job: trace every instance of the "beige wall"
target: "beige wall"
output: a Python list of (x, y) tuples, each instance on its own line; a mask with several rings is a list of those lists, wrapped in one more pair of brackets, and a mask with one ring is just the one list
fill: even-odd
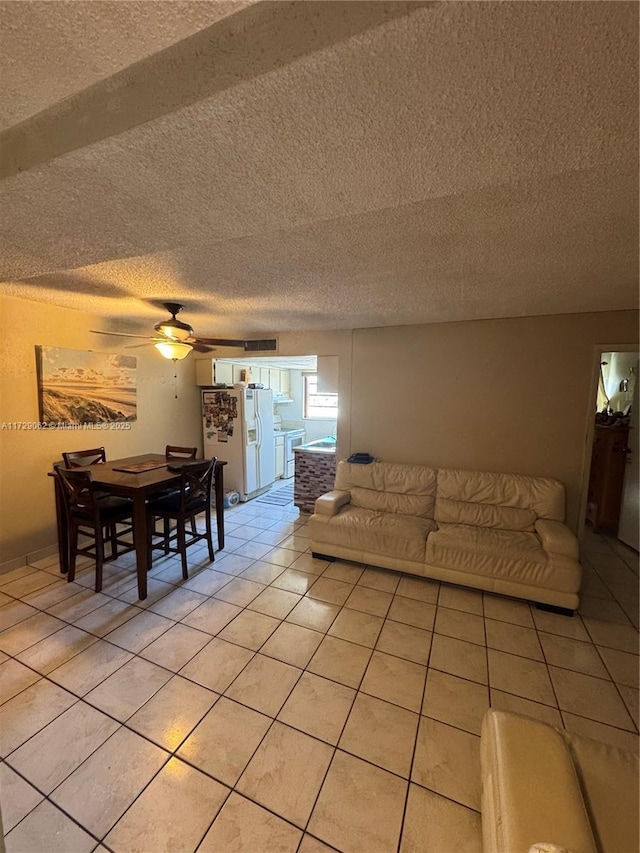
[[(137, 357), (137, 419), (128, 431), (100, 430), (69, 431), (0, 429), (0, 563), (35, 552), (56, 542), (53, 484), (46, 475), (63, 451), (104, 445), (109, 459), (147, 452), (163, 452), (166, 443), (202, 446), (199, 398), (192, 357), (177, 363), (178, 396), (175, 400), (174, 364), (162, 358), (153, 347), (124, 351)], [(117, 339), (99, 338), (88, 331), (102, 326), (96, 316), (17, 299), (0, 296), (0, 425), (15, 422), (38, 422), (38, 409), (34, 345), (124, 352)]]
[(578, 527), (579, 504), (585, 471), (587, 427), (593, 415), (596, 385), (594, 369), (595, 359), (612, 344), (632, 344), (638, 341), (638, 312), (630, 311), (356, 330), (353, 342), (351, 421), (351, 451), (368, 451), (381, 459), (483, 470), (554, 476), (567, 486), (567, 520), (574, 530)]

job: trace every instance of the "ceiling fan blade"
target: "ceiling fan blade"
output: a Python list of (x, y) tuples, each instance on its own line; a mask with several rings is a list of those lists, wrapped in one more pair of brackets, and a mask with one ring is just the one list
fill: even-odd
[(245, 341), (237, 340), (206, 338), (198, 336), (199, 337), (191, 337), (186, 341), (189, 343), (197, 343), (205, 345), (221, 345), (242, 347)]
[(235, 339), (219, 339), (198, 337), (187, 339), (190, 343), (194, 341), (208, 345), (234, 347), (242, 348), (246, 352), (261, 352), (265, 351), (272, 352), (277, 352), (277, 339), (247, 339), (243, 340)]
[(206, 345), (196, 341), (188, 341), (189, 345), (197, 352), (206, 353), (215, 351), (216, 348), (208, 345)]
[(110, 332), (98, 330), (90, 330), (92, 333), (111, 336), (117, 336), (133, 338), (138, 338), (148, 340), (152, 339), (147, 336), (132, 334), (114, 332)]
[(125, 345), (124, 348), (126, 349), (137, 348), (146, 347), (152, 345), (153, 342), (150, 339), (147, 343), (132, 345)]

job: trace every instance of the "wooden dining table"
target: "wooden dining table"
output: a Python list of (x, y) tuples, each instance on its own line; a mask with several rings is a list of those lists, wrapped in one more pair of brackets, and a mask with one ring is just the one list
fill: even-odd
[[(86, 467), (91, 471), (93, 482), (100, 486), (100, 491), (115, 496), (129, 498), (133, 504), (133, 542), (135, 550), (139, 600), (147, 598), (147, 574), (150, 567), (150, 556), (147, 549), (148, 520), (146, 503), (173, 485), (180, 485), (181, 471), (170, 471), (167, 466), (177, 460), (167, 460), (165, 455), (151, 453), (116, 460)], [(54, 470), (48, 475), (54, 477), (59, 559), (61, 572), (66, 574), (69, 568), (68, 529), (64, 500), (60, 482)], [(214, 487), (218, 545), (221, 551), (224, 547), (224, 504), (223, 471), (226, 461), (216, 460), (214, 472)], [(149, 470), (133, 473), (117, 470), (155, 461), (161, 466)], [(54, 467), (62, 463), (54, 463)]]

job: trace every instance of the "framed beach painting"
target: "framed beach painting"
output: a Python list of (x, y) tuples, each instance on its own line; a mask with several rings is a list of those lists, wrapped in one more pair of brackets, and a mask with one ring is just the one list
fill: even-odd
[(40, 422), (44, 424), (95, 424), (136, 421), (136, 358), (125, 355), (50, 347), (36, 346), (36, 356), (38, 383), (39, 415)]

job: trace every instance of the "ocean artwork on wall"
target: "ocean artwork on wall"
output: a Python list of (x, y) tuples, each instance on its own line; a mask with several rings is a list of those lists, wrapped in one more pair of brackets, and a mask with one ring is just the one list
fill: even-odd
[(95, 424), (136, 421), (136, 400), (136, 358), (125, 355), (75, 350), (53, 347), (36, 346), (36, 356), (38, 383), (39, 419), (42, 424)]

